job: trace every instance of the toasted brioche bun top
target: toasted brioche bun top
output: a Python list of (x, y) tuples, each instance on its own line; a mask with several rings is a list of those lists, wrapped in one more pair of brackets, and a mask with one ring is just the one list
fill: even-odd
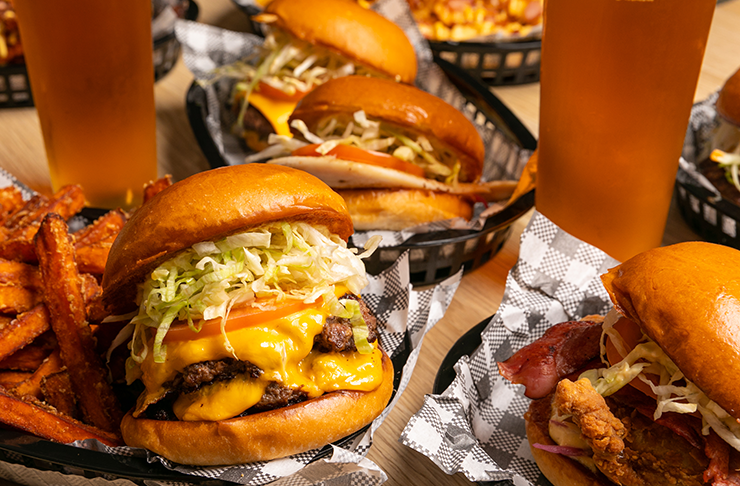
[(302, 99), (292, 114), (289, 120), (302, 119), (311, 130), (325, 117), (340, 114), (351, 114), (363, 109), (368, 118), (411, 129), (415, 132), (437, 140), (453, 150), (458, 154), (461, 163), (460, 182), (478, 181), (482, 173), (485, 154), (484, 144), (474, 124), (470, 121), (458, 110), (443, 100), (420, 89), (388, 80), (363, 76), (348, 76), (331, 80), (313, 90)]
[(737, 70), (726, 82), (721, 90), (716, 103), (716, 108), (719, 114), (729, 122), (740, 127), (740, 69)]
[(352, 222), (344, 200), (321, 181), (308, 173), (285, 167), (265, 164), (248, 164), (214, 169), (196, 174), (172, 185), (158, 194), (139, 208), (124, 226), (111, 248), (102, 282), (104, 303), (113, 313), (123, 313), (135, 308), (136, 284), (141, 283), (156, 266), (196, 243), (213, 240), (272, 221), (301, 221), (324, 226), (346, 241), (353, 232)]
[(681, 370), (686, 377), (735, 418), (740, 417), (740, 382), (737, 378), (740, 372), (740, 251), (724, 246), (701, 242), (689, 242), (655, 249), (642, 253), (609, 271), (601, 277), (605, 287), (619, 312), (639, 325), (646, 334), (659, 345)]
[(274, 0), (268, 4), (263, 13), (254, 17), (255, 20), (273, 25), (304, 41), (330, 49), (345, 57), (405, 83), (414, 83), (417, 71), (417, 63), (415, 51), (402, 29), (392, 22), (376, 12), (362, 7), (355, 0)]

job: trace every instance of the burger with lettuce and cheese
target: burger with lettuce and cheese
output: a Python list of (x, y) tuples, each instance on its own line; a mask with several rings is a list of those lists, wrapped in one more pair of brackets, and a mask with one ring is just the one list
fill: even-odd
[(414, 83), (417, 70), (415, 50), (401, 28), (381, 15), (348, 0), (274, 0), (267, 5), (263, 12), (252, 18), (267, 26), (269, 31), (262, 46), (249, 59), (219, 69), (220, 74), (237, 78), (233, 93), (234, 107), (238, 114), (236, 126), (251, 150), (257, 151), (265, 148), (268, 135), (272, 133), (289, 136), (288, 118), (299, 100), (313, 89), (331, 79), (352, 74), (380, 77), (406, 83)]
[(318, 177), (342, 195), (348, 206), (356, 230), (400, 230), (416, 225), (455, 218), (471, 219), (475, 201), (493, 202), (508, 199), (516, 185), (515, 181), (481, 181), (485, 156), (485, 147), (475, 125), (453, 106), (441, 99), (418, 88), (382, 79), (360, 76), (348, 76), (331, 80), (314, 90), (301, 100), (290, 118), (293, 137), (274, 135), (269, 138), (271, 145), (263, 151), (246, 158), (247, 163), (259, 160), (304, 170)]
[(320, 447), (355, 432), (374, 420), (387, 405), (393, 390), (393, 367), (379, 343), (375, 320), (359, 294), (367, 282), (362, 256), (345, 247), (353, 228), (343, 200), (319, 180), (303, 172), (278, 166), (255, 164), (217, 169), (196, 174), (162, 191), (136, 211), (113, 243), (103, 279), (104, 301), (112, 311), (130, 321), (117, 341), (128, 341), (130, 352), (125, 374), (129, 384), (140, 381), (145, 389), (120, 426), (127, 445), (146, 448), (177, 463), (196, 465), (225, 465), (273, 459)]
[(700, 242), (689, 242), (647, 251), (608, 271), (601, 278), (615, 307), (605, 318), (559, 324), (546, 332), (541, 339), (517, 352), (512, 358), (498, 365), (502, 375), (513, 382), (526, 385), (526, 395), (534, 399), (525, 415), (527, 435), (533, 455), (542, 472), (555, 486), (574, 485), (729, 485), (740, 484), (740, 367), (740, 252), (729, 247)]

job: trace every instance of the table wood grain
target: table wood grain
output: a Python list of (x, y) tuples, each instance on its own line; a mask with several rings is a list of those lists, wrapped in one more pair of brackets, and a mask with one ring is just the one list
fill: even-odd
[[(455, 341), (474, 325), (495, 312), (502, 298), (507, 272), (516, 261), (520, 235), (531, 213), (513, 225), (513, 234), (497, 255), (483, 266), (465, 275), (446, 315), (425, 338), (415, 371), (407, 389), (397, 405), (376, 435), (374, 445), (368, 456), (389, 475), (388, 485), (422, 484), (437, 485), (470, 485), (469, 481), (461, 474), (447, 476), (424, 456), (398, 443), (398, 437), (410, 417), (421, 407), (425, 394), (431, 393), (435, 375), (442, 360)], [(193, 78), (180, 59), (173, 71), (156, 84), (158, 158), (160, 175), (171, 173), (176, 181), (209, 167), (196, 142), (187, 120), (185, 109), (185, 94)], [(38, 119), (34, 108), (0, 109), (0, 165), (36, 191), (50, 193), (50, 184)], [(700, 101), (718, 89), (740, 64), (740, 0), (729, 0), (717, 6), (695, 99)], [(538, 128), (539, 84), (499, 87), (492, 90), (521, 120), (536, 135)], [(199, 21), (237, 31), (248, 31), (247, 17), (235, 7), (231, 0), (201, 0)], [(671, 211), (663, 243), (700, 239), (686, 226), (674, 206)]]

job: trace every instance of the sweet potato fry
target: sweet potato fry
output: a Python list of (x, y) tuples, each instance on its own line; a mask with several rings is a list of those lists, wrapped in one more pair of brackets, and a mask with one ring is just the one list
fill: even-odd
[(112, 242), (97, 242), (89, 245), (81, 246), (76, 249), (76, 259), (79, 271), (97, 275), (102, 275), (104, 271), (106, 262), (111, 248)]
[(24, 203), (21, 191), (16, 187), (11, 185), (0, 189), (0, 225), (4, 224), (13, 214), (21, 209), (25, 203)]
[(104, 241), (114, 241), (110, 237), (115, 238), (127, 220), (127, 215), (123, 210), (118, 209), (110, 211), (99, 218), (91, 224), (73, 234), (76, 248), (93, 244)]
[(7, 388), (13, 387), (27, 379), (31, 376), (31, 372), (25, 371), (0, 371), (0, 386)]
[(17, 286), (4, 284), (0, 286), (0, 312), (8, 314), (14, 314), (26, 312), (35, 306), (42, 302), (42, 296), (35, 290)]
[(0, 388), (0, 421), (6, 424), (46, 439), (62, 443), (67, 443), (92, 438), (110, 446), (121, 445), (121, 441), (117, 434), (113, 434), (62, 415), (54, 409), (30, 397), (25, 400), (19, 399), (9, 394), (4, 388)]
[(18, 317), (0, 331), (0, 359), (3, 359), (30, 343), (37, 337), (49, 330), (49, 314), (46, 308), (43, 304), (39, 304), (29, 311), (18, 315)]
[(93, 274), (85, 273), (81, 273), (82, 283), (82, 292), (86, 310), (87, 320), (91, 323), (99, 323), (110, 314), (102, 303), (102, 288)]
[(48, 205), (49, 199), (45, 196), (38, 194), (30, 199), (22, 208), (6, 220), (3, 226), (9, 233), (30, 223), (35, 220), (36, 217), (44, 206)]
[(58, 349), (49, 355), (35, 371), (23, 381), (8, 390), (14, 395), (18, 397), (31, 396), (38, 398), (42, 398), (41, 382), (46, 376), (59, 371), (64, 368)]
[(35, 264), (37, 263), (37, 259), (32, 239), (24, 237), (14, 237), (0, 242), (0, 258), (15, 261)]
[(34, 342), (24, 347), (11, 355), (0, 361), (0, 370), (29, 371), (33, 372), (39, 367), (48, 356), (52, 350), (43, 345), (36, 344), (34, 340)]
[(95, 352), (95, 343), (87, 321), (79, 274), (74, 261), (74, 251), (65, 221), (61, 216), (51, 213), (44, 218), (35, 239), (35, 243), (45, 292), (44, 299), (49, 311), (51, 324), (58, 341), (62, 360), (68, 370), (85, 419), (97, 427), (109, 431), (117, 431), (120, 423), (121, 412), (117, 399), (106, 379), (107, 375), (100, 358)]
[(143, 199), (145, 203), (157, 194), (166, 188), (172, 185), (172, 176), (168, 174), (163, 177), (156, 180), (157, 181), (150, 182), (144, 186), (144, 197)]
[(32, 263), (36, 263), (36, 257), (33, 251), (33, 238), (38, 230), (38, 226), (43, 218), (48, 214), (53, 213), (59, 214), (65, 221), (81, 210), (84, 205), (84, 195), (80, 186), (72, 185), (61, 188), (51, 199), (40, 195), (35, 196), (19, 211), (5, 222), (2, 241), (0, 245), (0, 258)]
[(69, 185), (63, 187), (49, 199), (42, 196), (32, 198), (27, 205), (28, 209), (24, 208), (16, 214), (22, 217), (15, 218), (11, 218), (6, 226), (10, 231), (9, 237), (15, 236), (34, 223), (38, 223), (42, 221), (45, 216), (50, 213), (56, 213), (66, 220), (81, 210), (84, 206), (84, 195), (82, 189), (79, 185)]
[(37, 289), (41, 288), (40, 272), (37, 267), (16, 261), (7, 260), (0, 258), (0, 285), (5, 284), (12, 284), (16, 286), (33, 289)]
[(57, 409), (60, 413), (73, 418), (77, 418), (77, 404), (68, 372), (65, 369), (48, 375), (44, 377), (41, 383), (41, 389), (45, 402)]

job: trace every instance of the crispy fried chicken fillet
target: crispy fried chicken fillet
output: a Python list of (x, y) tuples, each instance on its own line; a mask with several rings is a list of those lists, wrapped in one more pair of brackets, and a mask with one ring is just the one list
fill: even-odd
[(593, 451), (592, 458), (596, 466), (616, 483), (626, 485), (635, 485), (644, 484), (636, 476), (635, 472), (623, 459), (625, 444), (623, 439), (627, 434), (627, 430), (622, 422), (613, 415), (603, 397), (594, 389), (589, 380), (583, 379), (573, 382), (568, 379), (564, 379), (558, 383), (553, 399), (553, 410), (560, 416), (569, 416), (578, 427)]

